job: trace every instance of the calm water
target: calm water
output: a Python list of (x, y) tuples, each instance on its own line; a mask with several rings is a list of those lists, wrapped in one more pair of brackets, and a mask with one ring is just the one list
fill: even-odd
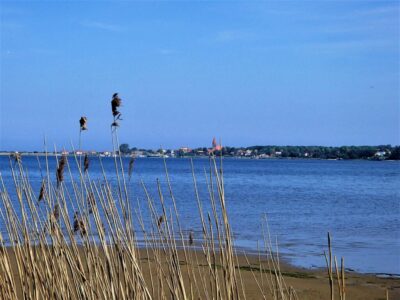
[[(319, 267), (325, 264), (323, 253), (326, 248), (326, 235), (329, 230), (333, 239), (333, 251), (338, 257), (344, 256), (347, 267), (362, 272), (391, 273), (400, 274), (400, 162), (300, 160), (254, 160), (224, 159), (225, 187), (227, 206), (237, 246), (252, 250), (256, 249), (258, 240), (262, 241), (261, 222), (263, 214), (267, 214), (272, 235), (277, 238), (280, 252), (293, 264), (308, 267)], [(191, 174), (190, 161), (186, 159), (167, 159), (170, 177), (184, 228), (196, 232), (200, 229)], [(136, 160), (134, 174), (128, 187), (134, 204), (141, 203), (147, 206), (140, 183), (142, 179), (147, 186), (156, 200), (157, 194), (155, 187), (156, 179), (159, 178), (166, 196), (168, 192), (165, 183), (163, 161), (159, 159), (144, 158)], [(195, 159), (194, 162), (201, 196), (205, 210), (210, 210), (204, 176), (204, 169), (209, 167), (208, 159)], [(35, 190), (39, 190), (41, 175), (36, 157), (23, 157), (23, 162), (28, 171)], [(11, 177), (8, 158), (0, 156), (0, 171), (7, 187), (11, 187)], [(98, 158), (91, 158), (90, 175), (92, 179), (101, 178), (100, 168)], [(113, 170), (113, 159), (107, 158), (102, 161), (107, 170)], [(55, 179), (55, 162), (53, 157), (49, 163), (53, 179)], [(107, 175), (111, 180), (115, 179), (115, 174), (111, 171)], [(0, 220), (0, 230), (5, 233), (4, 223)], [(42, 168), (45, 160), (41, 159)]]

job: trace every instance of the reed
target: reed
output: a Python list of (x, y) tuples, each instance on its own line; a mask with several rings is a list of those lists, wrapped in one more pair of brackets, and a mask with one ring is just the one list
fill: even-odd
[[(336, 255), (334, 257), (332, 253), (331, 238), (329, 231), (327, 235), (328, 239), (328, 255), (324, 252), (326, 263), (329, 282), (331, 299), (334, 300), (334, 289), (335, 291), (334, 282), (335, 281), (333, 267), (335, 268), (336, 276), (337, 287), (339, 295), (340, 300), (346, 300), (345, 281), (345, 276), (344, 257), (341, 258), (341, 266), (339, 271)], [(334, 265), (332, 264), (334, 260)]]

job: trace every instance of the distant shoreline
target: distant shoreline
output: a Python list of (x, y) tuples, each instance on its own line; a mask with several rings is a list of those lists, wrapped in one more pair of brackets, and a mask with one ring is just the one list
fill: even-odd
[[(338, 161), (389, 161), (393, 162), (400, 161), (397, 159), (390, 159), (368, 158), (326, 158), (304, 157), (250, 157), (236, 156), (224, 155), (223, 158), (226, 159), (249, 160), (315, 160)], [(65, 155), (68, 157), (83, 156), (87, 154), (75, 154), (71, 153), (67, 154), (59, 153), (47, 152), (49, 153), (42, 152), (0, 152), (0, 157), (14, 156), (17, 153), (22, 156), (35, 157), (42, 157), (46, 156), (51, 157), (59, 157)], [(202, 155), (180, 156), (167, 156), (144, 155), (135, 157), (135, 159), (187, 159), (191, 158), (198, 159), (206, 159), (210, 156)], [(113, 155), (88, 154), (89, 157), (113, 158)], [(124, 154), (120, 156), (123, 158), (130, 158), (133, 156)], [(115, 155), (118, 157), (120, 155)]]
[(196, 148), (182, 147), (178, 149), (144, 149), (135, 147), (131, 148), (128, 144), (121, 144), (116, 151), (106, 150), (102, 151), (82, 149), (55, 151), (43, 152), (45, 151), (0, 151), (0, 156), (17, 154), (26, 156), (33, 155), (37, 156), (52, 155), (82, 155), (106, 157), (113, 157), (117, 155), (127, 156), (137, 158), (149, 157), (160, 158), (183, 158), (187, 157), (204, 158), (211, 156), (220, 157), (220, 156), (227, 157), (253, 159), (310, 159), (333, 160), (353, 160), (357, 159), (366, 160), (400, 160), (400, 146), (385, 145), (367, 146), (342, 146), (338, 147), (318, 146), (278, 146), (274, 145), (262, 146), (236, 147), (224, 146), (213, 143), (212, 147), (200, 147)]

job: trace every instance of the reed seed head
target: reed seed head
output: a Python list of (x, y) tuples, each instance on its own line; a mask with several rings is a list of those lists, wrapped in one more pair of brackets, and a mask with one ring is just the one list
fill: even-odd
[(112, 115), (118, 119), (121, 115), (121, 113), (116, 109), (121, 106), (122, 100), (119, 98), (118, 93), (114, 93), (112, 97), (111, 105), (112, 109)]
[(78, 216), (78, 212), (75, 212), (74, 214), (73, 221), (74, 219), (73, 225), (73, 229), (74, 233), (78, 231), (79, 229), (79, 223)]
[(40, 201), (44, 198), (45, 186), (45, 182), (43, 179), (41, 186), (39, 194), (38, 201)]
[(80, 125), (80, 130), (82, 131), (87, 130), (87, 117), (83, 116), (82, 116), (79, 121)]
[(191, 247), (194, 243), (193, 231), (190, 231), (189, 236), (189, 244)]
[(75, 212), (74, 215), (74, 220), (73, 227), (74, 233), (80, 231), (81, 236), (83, 236), (87, 233), (85, 224), (82, 218), (80, 217), (78, 212)]
[(161, 226), (164, 221), (164, 217), (162, 216), (161, 215), (158, 219), (157, 223), (158, 227), (162, 227)]
[(94, 195), (92, 192), (90, 192), (87, 199), (88, 205), (89, 214), (93, 213), (93, 208), (96, 204), (95, 196)]
[(12, 159), (13, 158), (16, 163), (20, 163), (22, 158), (21, 159), (21, 154), (17, 152), (16, 152), (12, 154), (11, 155)]
[(87, 154), (85, 154), (84, 161), (84, 172), (86, 172), (88, 170), (90, 162), (89, 158)]
[(129, 180), (130, 180), (133, 170), (135, 159), (136, 158), (132, 156), (129, 162), (129, 166), (128, 171)]
[(56, 221), (57, 220), (58, 222), (60, 215), (60, 209), (59, 204), (55, 204), (53, 212), (53, 215)]
[(60, 184), (64, 179), (64, 170), (66, 161), (66, 157), (67, 156), (63, 155), (60, 160), (59, 163), (57, 170), (56, 176), (57, 178), (57, 186), (61, 185)]
[(85, 236), (87, 233), (85, 224), (82, 218), (80, 218), (79, 223), (79, 225), (81, 236)]

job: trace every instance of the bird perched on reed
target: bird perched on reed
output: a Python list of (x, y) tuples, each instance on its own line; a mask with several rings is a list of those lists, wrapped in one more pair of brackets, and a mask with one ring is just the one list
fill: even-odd
[(80, 130), (82, 131), (87, 130), (87, 117), (83, 116), (82, 116), (79, 121), (80, 125)]

